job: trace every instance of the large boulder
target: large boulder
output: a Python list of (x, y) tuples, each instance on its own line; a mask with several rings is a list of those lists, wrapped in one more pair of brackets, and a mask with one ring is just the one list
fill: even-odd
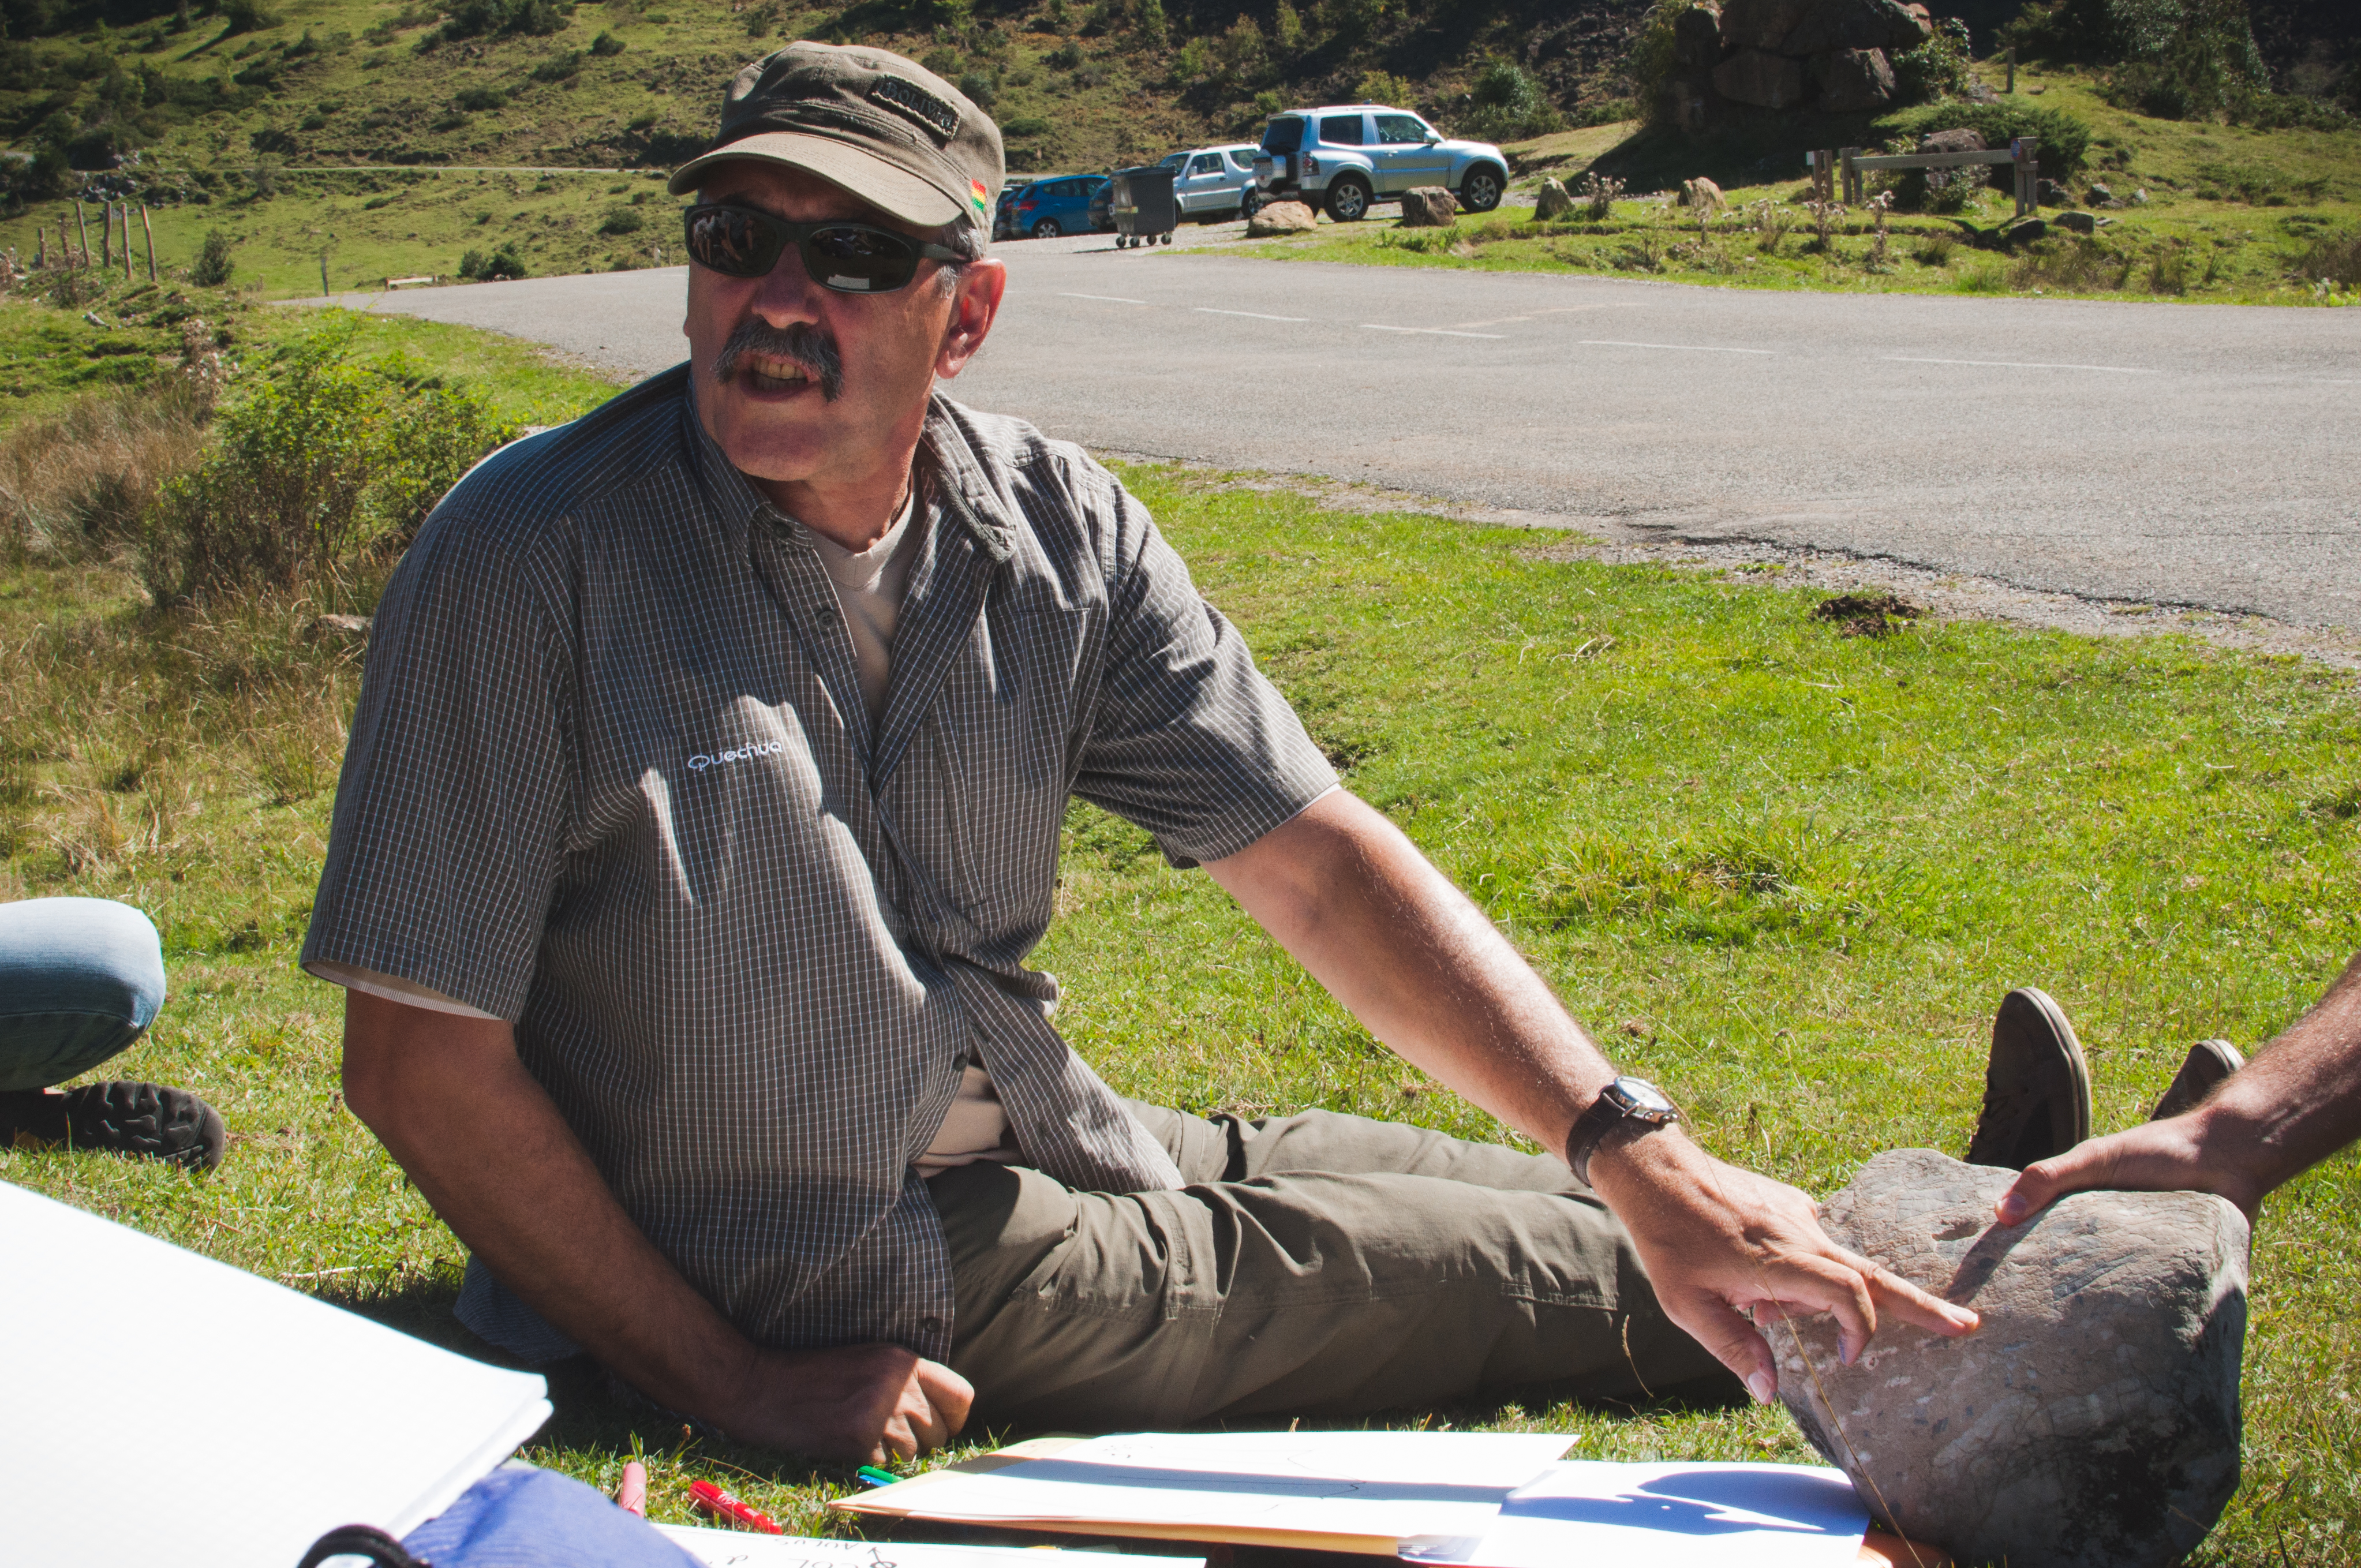
[(1719, 17), (1719, 37), (1724, 49), (1778, 50), (1788, 34), (1794, 30), (1815, 0), (1728, 0)]
[(1576, 204), (1575, 200), (1562, 181), (1551, 176), (1543, 181), (1537, 193), (1534, 213), (1535, 221), (1549, 221), (1564, 216), (1572, 211)]
[(1760, 49), (1747, 49), (1719, 64), (1712, 73), (1713, 85), (1721, 96), (1734, 102), (1773, 110), (1791, 108), (1800, 104), (1805, 96), (1805, 71), (1801, 61)]
[(1719, 16), (1719, 35), (1726, 49), (1759, 49), (1799, 58), (1838, 50), (1875, 49), (1909, 49), (1923, 42), (1932, 27), (1922, 7), (1906, 6), (1896, 0), (1730, 0)]
[(1312, 231), (1316, 226), (1316, 215), (1311, 207), (1300, 202), (1287, 201), (1262, 205), (1247, 221), (1247, 237), (1263, 238)]
[(1880, 1154), (1825, 1205), (1821, 1223), (1838, 1245), (1873, 1258), (1928, 1290), (1976, 1308), (1983, 1321), (1976, 1334), (1951, 1341), (1887, 1320), (1853, 1367), (1839, 1363), (1834, 1321), (1824, 1317), (1772, 1323), (1783, 1400), (1822, 1455), (1845, 1469), (1865, 1506), (1906, 1536), (1940, 1546), (1964, 1563), (2026, 1568), (2169, 1568), (2199, 1544), (2235, 1489), (2239, 1475), (2239, 1377), (2245, 1327), (2249, 1226), (2233, 1204), (2208, 1194), (2093, 1192), (2070, 1195), (2015, 1227), (1993, 1223), (1993, 1205), (2015, 1173), (1961, 1164), (1928, 1149)]
[(1987, 150), (1986, 143), (1979, 132), (1971, 128), (1961, 127), (1930, 133), (1921, 137), (1916, 149), (1919, 154), (1935, 154)]
[(1843, 50), (1873, 49), (1905, 50), (1917, 47), (1926, 38), (1928, 24), (1895, 0), (1811, 0), (1798, 22), (1775, 47), (1783, 54), (1802, 57)]
[(1674, 29), (1675, 70), (1682, 73), (1698, 77), (1708, 74), (1721, 57), (1722, 48), (1717, 12), (1703, 6), (1694, 5), (1676, 17)]
[(1895, 75), (1886, 54), (1880, 49), (1838, 50), (1818, 57), (1813, 63), (1820, 92), (1820, 108), (1830, 113), (1849, 113), (1872, 109), (1891, 100), (1895, 87)]
[(1402, 226), (1447, 226), (1453, 223), (1457, 211), (1457, 203), (1451, 192), (1440, 186), (1411, 188), (1401, 197)]

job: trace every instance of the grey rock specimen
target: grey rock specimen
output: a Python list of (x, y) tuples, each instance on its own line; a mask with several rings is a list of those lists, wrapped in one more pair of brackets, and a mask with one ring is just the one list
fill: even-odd
[(1820, 90), (1820, 107), (1829, 113), (1850, 113), (1873, 108), (1888, 101), (1894, 92), (1895, 75), (1883, 49), (1843, 49), (1821, 55), (1815, 62), (1815, 72)]
[(1733, 102), (1775, 110), (1795, 106), (1804, 100), (1806, 77), (1801, 61), (1759, 49), (1747, 49), (1721, 62), (1712, 72), (1712, 84), (1721, 96)]
[(1452, 223), (1457, 211), (1457, 203), (1449, 190), (1440, 186), (1411, 188), (1404, 192), (1401, 201), (1403, 226), (1447, 226)]
[(1867, 1508), (1908, 1536), (1950, 1551), (1964, 1566), (2005, 1563), (2011, 1568), (2169, 1568), (2199, 1544), (2235, 1489), (2239, 1475), (2239, 1376), (2245, 1329), (2248, 1224), (2233, 1204), (2208, 1194), (2091, 1192), (2067, 1197), (2018, 1227), (1994, 1225), (1992, 1208), (2015, 1173), (1962, 1164), (1928, 1149), (1882, 1153), (1824, 1206), (1823, 1225), (1839, 1245), (1872, 1257), (1927, 1289), (1979, 1310), (1982, 1329), (1958, 1341), (1888, 1321), (1854, 1367), (1839, 1365), (1834, 1321), (1821, 1317), (1770, 1325), (1784, 1400), (1817, 1449), (1846, 1470)]
[(1553, 177), (1543, 179), (1537, 194), (1534, 214), (1535, 221), (1547, 221), (1560, 217), (1570, 212), (1576, 204), (1574, 199), (1562, 181)]
[(1268, 237), (1314, 230), (1317, 216), (1309, 206), (1300, 202), (1290, 201), (1270, 203), (1261, 207), (1247, 220), (1248, 237)]
[(1961, 127), (1931, 133), (1922, 137), (1916, 149), (1919, 154), (1934, 154), (1988, 150), (1982, 134), (1971, 128)]
[(2050, 221), (2053, 226), (2080, 235), (2088, 236), (2093, 234), (2097, 226), (2097, 219), (2088, 213), (2076, 211), (2070, 211), (2059, 214)]

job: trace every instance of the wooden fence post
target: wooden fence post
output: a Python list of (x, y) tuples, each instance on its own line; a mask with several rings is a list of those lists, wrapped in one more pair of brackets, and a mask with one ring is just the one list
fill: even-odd
[(2020, 219), (2038, 212), (2037, 137), (2018, 137), (2012, 140), (2010, 149), (2015, 169), (2015, 214)]
[(71, 243), (71, 236), (67, 229), (64, 215), (60, 211), (60, 243), (64, 259), (63, 264), (70, 269), (78, 267)]
[(1856, 146), (1842, 148), (1839, 152), (1842, 174), (1842, 201), (1850, 204), (1859, 204), (1864, 186), (1863, 177), (1854, 165), (1856, 159), (1864, 151), (1862, 148)]
[(87, 226), (82, 202), (76, 198), (76, 225), (80, 236), (79, 265), (86, 268), (89, 264), (89, 255), (87, 244)]
[(2005, 51), (2006, 75), (2006, 92), (2014, 94), (2016, 68), (2016, 48), (2011, 45)]
[(134, 259), (130, 226), (130, 204), (126, 200), (122, 209), (123, 242), (123, 262), (126, 283), (132, 282)]
[(148, 209), (143, 202), (141, 205), (141, 220), (146, 241), (148, 272), (152, 285), (158, 281), (152, 226)]

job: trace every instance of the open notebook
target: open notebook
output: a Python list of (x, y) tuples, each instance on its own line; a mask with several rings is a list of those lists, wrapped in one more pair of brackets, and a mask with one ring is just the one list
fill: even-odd
[(529, 1438), (551, 1414), (543, 1378), (476, 1363), (258, 1277), (0, 1182), (0, 1557), (12, 1563), (170, 1563), (187, 1568), (291, 1568), (319, 1534), (344, 1523), (371, 1523), (401, 1536), (434, 1515)]

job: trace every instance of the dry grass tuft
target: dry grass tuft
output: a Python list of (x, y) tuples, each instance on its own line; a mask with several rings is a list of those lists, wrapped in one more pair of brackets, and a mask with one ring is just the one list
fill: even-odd
[(139, 518), (156, 502), (163, 479), (195, 466), (213, 404), (209, 387), (171, 381), (151, 388), (81, 400), (56, 415), (23, 422), (0, 440), (0, 558), (71, 561), (104, 553), (136, 537)]

